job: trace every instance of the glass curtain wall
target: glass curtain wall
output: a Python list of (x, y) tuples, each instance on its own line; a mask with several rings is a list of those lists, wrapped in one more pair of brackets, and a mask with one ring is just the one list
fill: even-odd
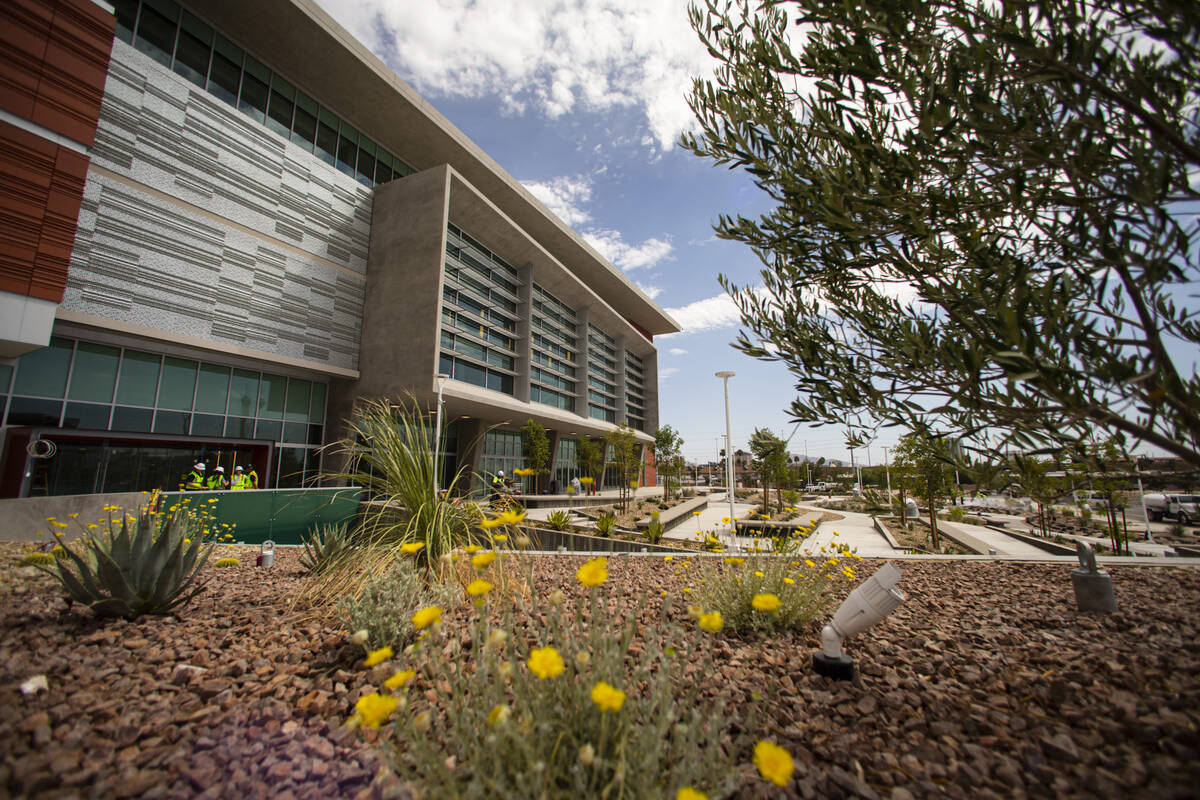
[[(493, 477), (502, 470), (507, 478), (514, 478), (513, 470), (524, 467), (524, 451), (520, 431), (493, 430), (486, 433), (483, 440), (479, 466), (479, 479), (484, 489), (489, 488)], [(521, 485), (518, 478), (517, 483)]]
[(589, 324), (587, 333), (588, 373), (588, 416), (616, 424), (617, 386), (615, 340), (596, 326)]
[(577, 350), (577, 335), (578, 329), (575, 310), (553, 296), (535, 283), (532, 289), (532, 323), (530, 401), (575, 412), (576, 375), (575, 356)]
[(645, 388), (644, 365), (642, 359), (626, 349), (625, 354), (625, 391), (627, 424), (636, 430), (646, 431), (645, 414)]

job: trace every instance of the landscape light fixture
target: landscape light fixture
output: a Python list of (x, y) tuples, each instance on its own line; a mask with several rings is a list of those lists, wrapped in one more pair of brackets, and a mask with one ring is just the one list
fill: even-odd
[(842, 653), (842, 640), (866, 629), (877, 623), (893, 611), (906, 600), (905, 595), (895, 587), (901, 576), (900, 570), (888, 561), (868, 579), (855, 588), (834, 614), (832, 621), (821, 631), (822, 649), (813, 655), (813, 668), (818, 674), (837, 680), (851, 680), (854, 674), (853, 659)]
[(726, 425), (726, 471), (727, 493), (729, 504), (730, 536), (730, 552), (736, 550), (736, 518), (734, 510), (734, 472), (731, 433), (731, 421), (728, 382), (730, 378), (736, 376), (734, 371), (720, 371), (715, 373), (715, 377), (723, 379), (724, 390)]

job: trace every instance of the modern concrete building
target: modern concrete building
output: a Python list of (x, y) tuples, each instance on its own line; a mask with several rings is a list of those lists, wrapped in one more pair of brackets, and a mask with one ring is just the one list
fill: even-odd
[(532, 418), (551, 431), (556, 479), (573, 475), (575, 442), (628, 422), (646, 442), (658, 424), (656, 336), (678, 330), (669, 316), (310, 0), (117, 0), (11, 0), (0, 6), (0, 365), (0, 411), (5, 429), (0, 496), (85, 493), (173, 487), (195, 459), (225, 466), (253, 463), (267, 486), (293, 487), (319, 473), (323, 446), (339, 437), (358, 397), (411, 395), (432, 408), (443, 372), (448, 464), (488, 472), (522, 466), (519, 426)]

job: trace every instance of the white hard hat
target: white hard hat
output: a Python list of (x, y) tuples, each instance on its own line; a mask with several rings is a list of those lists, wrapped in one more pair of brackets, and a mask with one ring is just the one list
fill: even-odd
[(235, 465), (235, 471), (243, 471), (243, 467), (241, 465), (237, 465), (236, 467)]
[(505, 471), (501, 470), (497, 472), (498, 477), (504, 477), (504, 472)]
[(205, 470), (206, 468), (205, 464), (202, 462), (198, 462), (194, 465), (194, 469), (199, 470)]
[(221, 466), (217, 466), (215, 469), (216, 472), (224, 472), (224, 468)]

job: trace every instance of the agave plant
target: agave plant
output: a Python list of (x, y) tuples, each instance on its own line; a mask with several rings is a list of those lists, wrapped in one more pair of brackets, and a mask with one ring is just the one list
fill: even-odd
[(303, 537), (304, 551), (300, 559), (301, 566), (310, 573), (315, 574), (322, 572), (350, 552), (350, 538), (347, 532), (349, 526), (345, 523), (335, 525), (324, 525), (311, 531)]
[[(135, 517), (122, 513), (120, 528), (97, 535), (89, 531), (84, 533), (79, 547), (64, 548), (67, 558), (60, 558), (53, 567), (39, 567), (58, 579), (67, 591), (69, 600), (86, 605), (98, 616), (134, 619), (144, 614), (163, 614), (190, 601), (203, 589), (203, 584), (193, 585), (199, 572), (211, 555), (212, 543), (205, 543), (202, 524), (186, 516), (182, 507), (166, 515), (156, 515), (146, 507)], [(75, 553), (76, 549), (81, 549), (85, 556)]]
[(617, 525), (617, 519), (614, 515), (606, 513), (597, 518), (595, 522), (595, 527), (601, 535), (608, 536)]
[(555, 510), (548, 514), (546, 520), (547, 524), (554, 530), (559, 531), (565, 531), (571, 522), (571, 516), (570, 512), (562, 510)]
[(649, 523), (647, 524), (645, 532), (647, 539), (651, 544), (657, 544), (662, 537), (665, 531), (665, 526), (660, 520), (660, 516), (659, 512), (653, 512)]

